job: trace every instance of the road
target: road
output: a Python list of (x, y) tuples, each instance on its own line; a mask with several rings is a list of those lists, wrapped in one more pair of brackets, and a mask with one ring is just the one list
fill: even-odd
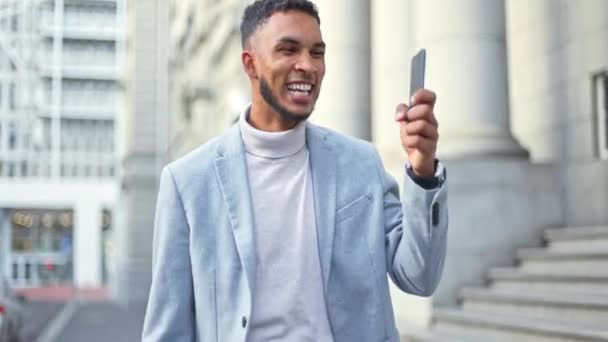
[(67, 342), (105, 342), (109, 341), (116, 342), (134, 342), (141, 341), (141, 331), (144, 316), (143, 310), (131, 311), (127, 311), (111, 301), (94, 301), (92, 302), (80, 302), (71, 318), (60, 332), (56, 341)]
[(21, 331), (21, 337), (22, 341), (35, 341), (36, 339), (42, 331), (49, 323), (61, 310), (65, 303), (64, 301), (28, 301), (23, 305), (24, 315), (24, 325)]

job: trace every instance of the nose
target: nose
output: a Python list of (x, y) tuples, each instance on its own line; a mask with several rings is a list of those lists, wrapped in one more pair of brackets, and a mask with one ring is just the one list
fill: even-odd
[(299, 71), (307, 73), (315, 72), (316, 71), (316, 67), (314, 63), (313, 58), (308, 54), (302, 54), (295, 65), (296, 72), (297, 71)]

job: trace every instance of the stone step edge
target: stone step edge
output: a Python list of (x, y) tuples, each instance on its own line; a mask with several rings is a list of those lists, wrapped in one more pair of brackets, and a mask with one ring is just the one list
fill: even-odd
[(463, 300), (479, 300), (492, 301), (504, 303), (545, 305), (559, 307), (567, 307), (584, 309), (589, 308), (604, 310), (608, 310), (608, 296), (600, 294), (592, 293), (585, 294), (575, 293), (561, 292), (553, 294), (547, 294), (546, 292), (534, 291), (520, 292), (495, 289), (468, 287), (470, 288), (463, 288), (460, 292), (460, 298)]
[(487, 274), (488, 278), (492, 281), (501, 280), (539, 280), (556, 281), (579, 282), (605, 282), (608, 289), (608, 274), (574, 274), (570, 272), (546, 274), (534, 272), (523, 272), (517, 268), (507, 267), (496, 267), (489, 270)]
[(441, 332), (434, 331), (427, 329), (412, 329), (400, 334), (400, 341), (425, 342), (483, 342), (478, 339), (474, 339), (469, 336), (464, 336), (453, 334), (448, 334)]
[(560, 261), (564, 260), (595, 259), (604, 259), (608, 260), (608, 250), (605, 249), (599, 250), (564, 251), (556, 251), (546, 248), (525, 248), (517, 250), (516, 254), (518, 261), (539, 260)]
[(543, 236), (545, 240), (549, 241), (566, 240), (575, 240), (595, 238), (601, 237), (604, 238), (608, 238), (608, 226), (590, 226), (586, 227), (578, 227), (558, 228), (554, 228), (548, 229), (543, 232)]
[(477, 326), (489, 328), (494, 328), (502, 330), (514, 330), (526, 333), (549, 336), (554, 336), (563, 338), (596, 340), (603, 341), (608, 341), (608, 328), (603, 330), (591, 328), (576, 324), (566, 324), (563, 322), (554, 322), (544, 319), (534, 319), (524, 318), (508, 315), (490, 314), (486, 312), (475, 312), (467, 310), (449, 309), (435, 309), (433, 317), (434, 325), (439, 321), (443, 320), (448, 322), (470, 326)]

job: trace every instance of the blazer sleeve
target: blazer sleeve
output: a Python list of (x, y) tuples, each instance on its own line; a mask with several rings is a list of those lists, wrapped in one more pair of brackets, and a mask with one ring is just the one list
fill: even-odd
[(189, 229), (180, 195), (177, 189), (173, 175), (167, 165), (162, 172), (156, 209), (154, 233), (152, 282), (146, 312), (142, 336), (143, 342), (196, 341), (196, 335), (192, 277), (189, 249)]
[(439, 283), (443, 269), (447, 244), (448, 217), (447, 194), (447, 185), (445, 177), (445, 170), (442, 164), (438, 162), (436, 176), (443, 178), (438, 187), (433, 189), (424, 189), (413, 181), (406, 173), (404, 167), (403, 198), (399, 199), (399, 187), (394, 178), (385, 171), (379, 157), (376, 152), (379, 172), (383, 185), (386, 258), (387, 270), (394, 283), (403, 291), (417, 296), (432, 296)]

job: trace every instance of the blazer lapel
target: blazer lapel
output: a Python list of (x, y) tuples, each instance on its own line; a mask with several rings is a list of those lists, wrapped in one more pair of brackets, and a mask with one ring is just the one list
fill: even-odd
[(237, 247), (249, 283), (250, 291), (254, 292), (256, 270), (255, 257), (255, 246), (254, 223), (245, 152), (238, 123), (230, 129), (226, 137), (217, 149), (218, 155), (215, 161), (215, 167), (224, 200), (225, 200)]
[(333, 247), (335, 224), (336, 194), (336, 158), (330, 146), (326, 136), (314, 125), (307, 123), (306, 137), (310, 155), (310, 167), (312, 172), (314, 199), (319, 253), (321, 264), (324, 286), (326, 294), (331, 266), (331, 262)]

